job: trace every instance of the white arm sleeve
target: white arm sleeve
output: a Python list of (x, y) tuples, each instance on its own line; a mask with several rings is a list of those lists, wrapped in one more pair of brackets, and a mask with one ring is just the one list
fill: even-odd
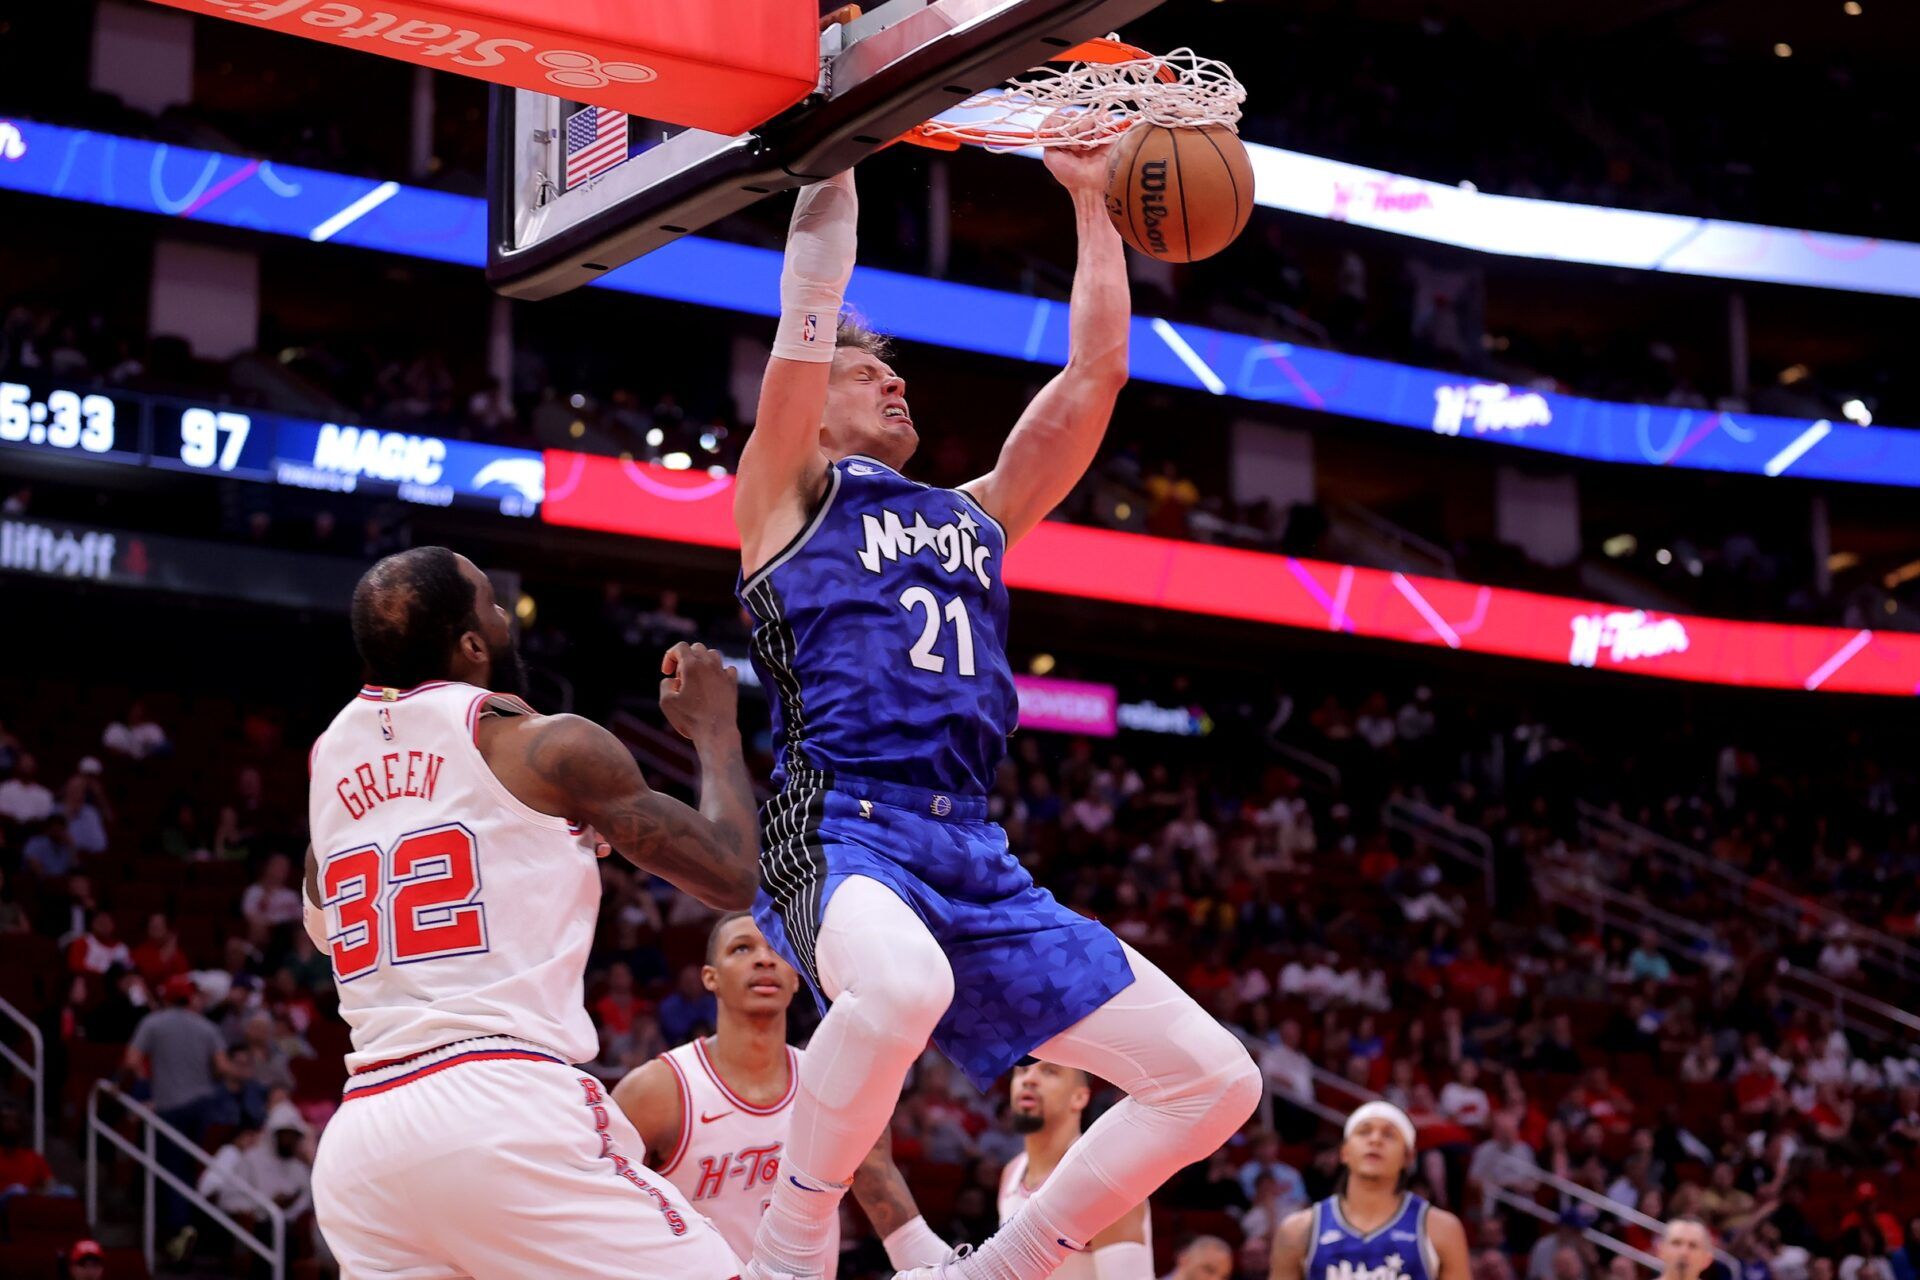
[(1096, 1277), (1100, 1280), (1154, 1280), (1155, 1274), (1151, 1247), (1143, 1242), (1124, 1241), (1108, 1245), (1093, 1252), (1091, 1256)]
[(858, 202), (851, 169), (801, 189), (791, 220), (781, 280), (781, 314), (772, 354), (785, 359), (824, 363), (833, 360), (838, 315), (856, 259)]

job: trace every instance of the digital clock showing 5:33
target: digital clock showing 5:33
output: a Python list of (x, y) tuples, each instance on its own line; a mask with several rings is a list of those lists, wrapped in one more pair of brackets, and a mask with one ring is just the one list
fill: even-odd
[(115, 402), (106, 396), (63, 389), (50, 390), (43, 399), (35, 399), (31, 388), (22, 384), (0, 381), (0, 443), (100, 454), (114, 451), (116, 440)]

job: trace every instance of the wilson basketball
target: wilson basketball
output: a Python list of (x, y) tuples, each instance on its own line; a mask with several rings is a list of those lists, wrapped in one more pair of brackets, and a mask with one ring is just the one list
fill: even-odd
[(1244, 230), (1253, 209), (1253, 173), (1245, 147), (1232, 129), (1223, 125), (1175, 128), (1138, 124), (1117, 142), (1110, 160), (1107, 205), (1111, 219), (1125, 241), (1139, 252), (1170, 262), (1190, 262), (1208, 258), (1226, 248)]

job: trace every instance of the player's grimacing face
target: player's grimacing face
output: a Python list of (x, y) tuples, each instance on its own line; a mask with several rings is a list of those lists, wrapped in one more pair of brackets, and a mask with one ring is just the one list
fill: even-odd
[(1387, 1119), (1371, 1117), (1359, 1123), (1342, 1144), (1341, 1157), (1351, 1174), (1388, 1180), (1397, 1179), (1405, 1166), (1407, 1158), (1406, 1144), (1398, 1129)]
[(750, 917), (729, 922), (716, 948), (714, 958), (705, 971), (712, 977), (707, 984), (721, 1004), (746, 1013), (768, 1013), (785, 1011), (798, 989), (797, 972), (774, 951)]
[(883, 360), (857, 348), (841, 348), (834, 357), (822, 427), (822, 445), (834, 460), (853, 454), (867, 455), (897, 469), (903, 467), (917, 447), (918, 437), (905, 396), (906, 384)]
[(1014, 1068), (1010, 1086), (1010, 1102), (1016, 1131), (1037, 1132), (1053, 1118), (1082, 1112), (1091, 1097), (1081, 1072), (1046, 1062), (1036, 1062)]

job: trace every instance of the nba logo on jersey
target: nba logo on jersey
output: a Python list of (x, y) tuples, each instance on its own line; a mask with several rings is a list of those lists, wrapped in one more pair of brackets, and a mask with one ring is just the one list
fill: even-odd
[(395, 735), (390, 708), (383, 706), (379, 712), (379, 722), (383, 739), (387, 741), (394, 741)]

